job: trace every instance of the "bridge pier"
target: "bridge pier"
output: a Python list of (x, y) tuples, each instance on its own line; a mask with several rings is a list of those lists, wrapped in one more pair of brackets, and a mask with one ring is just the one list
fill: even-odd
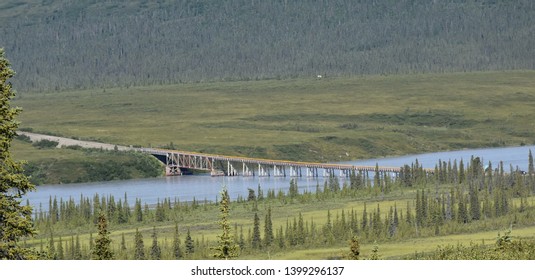
[(264, 168), (264, 166), (263, 165), (259, 163), (258, 166), (258, 176), (261, 177), (268, 177), (270, 176), (269, 172), (269, 168)]
[(165, 168), (166, 172), (166, 176), (181, 176), (182, 174), (182, 173), (179, 167), (175, 165), (173, 166), (166, 166)]
[(177, 154), (167, 153), (166, 156), (165, 169), (167, 177), (168, 176), (178, 176), (182, 175), (182, 173), (179, 167), (179, 155)]
[(242, 176), (254, 176), (254, 171), (251, 171), (246, 163), (242, 163), (243, 165), (242, 172)]
[(237, 176), (239, 175), (237, 171), (230, 162), (231, 161), (227, 161), (227, 176)]
[(334, 176), (334, 169), (326, 168), (324, 168), (323, 171), (323, 177), (327, 177)]
[(284, 166), (280, 166), (274, 165), (273, 168), (274, 172), (274, 176), (277, 177), (285, 177), (286, 175), (285, 169)]
[(340, 175), (338, 176), (342, 177), (349, 178), (351, 172), (349, 171), (351, 170), (345, 169), (340, 169)]
[(290, 168), (290, 177), (301, 177), (302, 173), (301, 175), (301, 168), (296, 166), (292, 166), (288, 167)]
[(307, 167), (307, 177), (318, 177), (318, 171), (316, 167)]

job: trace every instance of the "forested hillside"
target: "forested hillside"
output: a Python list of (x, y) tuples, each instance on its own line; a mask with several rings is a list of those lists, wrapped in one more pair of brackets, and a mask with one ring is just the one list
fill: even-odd
[(14, 83), (19, 92), (117, 86), (129, 86), (199, 81), (265, 79), (330, 75), (392, 74), (401, 73), (524, 69), (535, 69), (535, 8), (532, 0), (322, 0), (313, 1), (207, 0), (119, 0), (95, 1), (36, 0), (3, 0), (0, 4), (0, 44), (17, 73)]

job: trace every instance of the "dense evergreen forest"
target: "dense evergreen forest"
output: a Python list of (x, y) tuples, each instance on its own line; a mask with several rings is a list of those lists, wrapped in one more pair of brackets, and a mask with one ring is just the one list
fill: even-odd
[(224, 80), (273, 79), (280, 78), (377, 74), (525, 69), (535, 69), (535, 8), (532, 0), (394, 0), (354, 1), (344, 0), (290, 1), (228, 0), (214, 1), (200, 0), (158, 1), (136, 0), (80, 1), (50, 0), (7, 0), (0, 3), (0, 47), (4, 47), (17, 74), (13, 85), (21, 92), (119, 86), (129, 86)]

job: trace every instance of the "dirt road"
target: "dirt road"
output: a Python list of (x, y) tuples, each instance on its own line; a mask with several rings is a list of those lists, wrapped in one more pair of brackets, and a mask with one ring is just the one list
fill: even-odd
[(51, 141), (58, 142), (58, 148), (65, 146), (80, 146), (84, 148), (95, 148), (100, 149), (111, 150), (115, 149), (116, 146), (118, 150), (124, 151), (135, 150), (135, 148), (125, 146), (121, 146), (112, 144), (101, 143), (92, 141), (85, 141), (62, 137), (53, 136), (41, 134), (27, 132), (21, 131), (17, 131), (17, 134), (21, 135), (25, 135), (29, 137), (32, 142), (37, 142), (43, 140), (47, 140)]

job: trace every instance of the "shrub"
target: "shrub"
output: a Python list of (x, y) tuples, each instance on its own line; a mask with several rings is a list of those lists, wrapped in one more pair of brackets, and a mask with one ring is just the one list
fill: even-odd
[(34, 146), (40, 149), (52, 148), (56, 148), (60, 142), (54, 141), (44, 139), (33, 143), (33, 147)]

